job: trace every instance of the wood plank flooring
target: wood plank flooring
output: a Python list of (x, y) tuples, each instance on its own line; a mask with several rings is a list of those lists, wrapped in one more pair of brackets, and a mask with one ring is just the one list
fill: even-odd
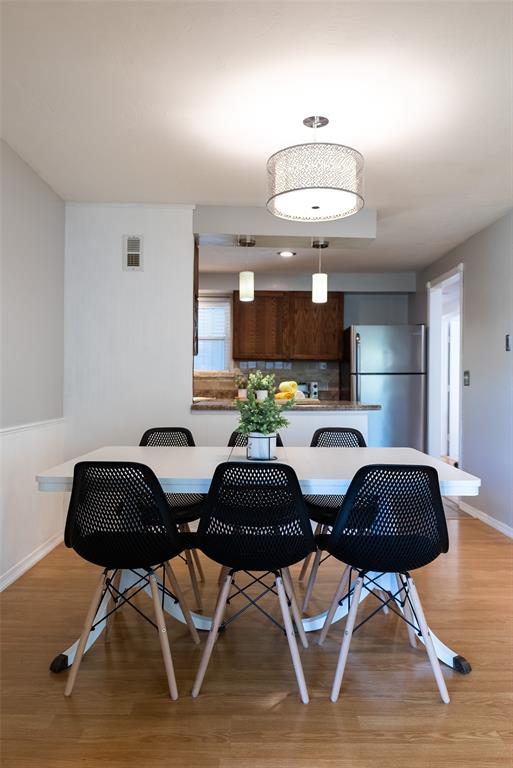
[[(311, 702), (308, 706), (300, 702), (285, 637), (252, 608), (220, 636), (199, 699), (192, 700), (190, 692), (201, 651), (192, 645), (185, 626), (167, 619), (180, 696), (176, 703), (169, 700), (158, 640), (154, 629), (126, 606), (115, 620), (110, 643), (100, 640), (84, 660), (72, 698), (63, 699), (66, 672), (56, 676), (48, 671), (48, 662), (78, 636), (98, 572), (61, 545), (2, 594), (2, 768), (158, 768), (165, 766), (213, 768), (393, 768), (400, 766), (411, 768), (511, 768), (513, 762), (511, 727), (513, 720), (512, 541), (476, 520), (449, 514), (450, 552), (415, 575), (429, 624), (444, 641), (470, 660), (474, 671), (467, 677), (442, 667), (452, 701), (448, 706), (441, 703), (424, 650), (408, 647), (406, 628), (393, 614), (376, 616), (356, 633), (351, 649), (340, 700), (333, 705), (328, 698), (344, 622), (334, 625), (323, 648), (316, 645), (314, 632), (309, 634), (310, 648), (301, 651)], [(332, 558), (323, 565), (309, 611), (314, 614), (326, 607), (341, 569)], [(207, 581), (203, 589), (206, 611), (213, 611), (218, 567), (203, 559)], [(193, 600), (185, 568), (175, 567), (191, 605)], [(278, 616), (277, 603), (267, 602)], [(364, 603), (362, 617), (371, 606)]]

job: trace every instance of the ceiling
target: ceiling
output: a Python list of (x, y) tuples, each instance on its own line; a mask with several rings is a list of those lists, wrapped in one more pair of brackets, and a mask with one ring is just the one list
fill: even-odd
[(337, 263), (339, 271), (361, 269), (419, 269), (502, 215), (512, 204), (512, 4), (508, 2), (262, 2), (25, 2), (3, 2), (3, 137), (64, 199), (76, 201), (264, 205), (266, 197), (265, 159), (279, 147), (312, 139), (301, 120), (310, 113), (331, 118), (321, 137), (354, 146), (365, 155), (365, 205), (378, 210), (377, 240), (364, 248), (344, 248)]

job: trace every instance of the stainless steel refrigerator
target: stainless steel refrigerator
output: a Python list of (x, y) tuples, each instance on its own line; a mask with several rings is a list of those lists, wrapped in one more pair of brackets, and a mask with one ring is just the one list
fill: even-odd
[(369, 435), (372, 446), (409, 447), (425, 450), (426, 370), (425, 327), (421, 325), (356, 325), (346, 329), (344, 352), (352, 400), (364, 403), (382, 405), (381, 411), (376, 413), (370, 412)]

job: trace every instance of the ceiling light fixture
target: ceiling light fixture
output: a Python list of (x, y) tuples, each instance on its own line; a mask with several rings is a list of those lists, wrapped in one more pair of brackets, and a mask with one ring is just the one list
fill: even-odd
[(324, 142), (316, 143), (316, 129), (327, 125), (329, 121), (325, 116), (311, 116), (303, 120), (304, 125), (314, 129), (314, 142), (290, 146), (275, 153), (269, 158), (267, 165), (269, 188), (268, 210), (275, 216), (286, 219), (306, 222), (329, 221), (349, 216), (358, 212), (364, 206), (363, 189), (363, 176), (364, 158), (358, 151), (345, 145)]
[(327, 274), (322, 272), (321, 255), (323, 249), (328, 247), (330, 241), (322, 239), (314, 239), (312, 242), (312, 247), (318, 250), (319, 265), (318, 272), (312, 275), (312, 303), (327, 303), (328, 297), (328, 278)]
[(296, 255), (296, 252), (294, 252), (289, 250), (286, 250), (278, 252), (278, 255), (283, 258), (290, 258)]
[[(250, 302), (254, 301), (254, 272), (252, 271), (246, 270), (239, 273), (239, 300), (242, 302)], [(250, 248), (255, 246), (255, 238), (247, 235), (245, 236), (239, 236), (237, 242), (240, 247)], [(246, 260), (246, 267), (247, 265), (247, 258)]]

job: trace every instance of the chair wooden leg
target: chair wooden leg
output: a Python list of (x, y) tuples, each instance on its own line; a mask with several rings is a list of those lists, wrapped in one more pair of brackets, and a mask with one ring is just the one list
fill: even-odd
[(194, 560), (199, 579), (202, 583), (206, 580), (205, 579), (204, 572), (202, 567), (201, 560), (197, 551), (192, 549), (192, 553)]
[(196, 698), (199, 694), (212, 652), (218, 635), (218, 631), (223, 618), (228, 597), (232, 582), (232, 574), (228, 573), (225, 577), (219, 592), (217, 604), (212, 624), (201, 659), (192, 690), (192, 697)]
[(165, 561), (164, 568), (171, 586), (172, 591), (178, 600), (181, 609), (193, 640), (195, 644), (199, 644), (200, 642), (199, 636), (193, 621), (191, 614), (180, 587), (170, 563)]
[(309, 703), (309, 697), (294, 631), (287, 601), (287, 598), (282, 579), (279, 575), (276, 579), (276, 583), (280, 605), (288, 641), (291, 656), (302, 702), (305, 704)]
[(433, 644), (428, 626), (425, 618), (423, 610), (413, 579), (407, 576), (407, 581), (408, 591), (411, 598), (413, 609), (415, 613), (433, 672), (443, 702), (448, 704), (450, 699), (446, 685)]
[(184, 553), (194, 594), (197, 610), (202, 611), (203, 609), (201, 596), (196, 575), (196, 571), (194, 566), (194, 562), (191, 550), (186, 550)]
[(409, 600), (406, 598), (406, 594), (403, 582), (402, 582), (400, 574), (396, 573), (396, 577), (398, 588), (402, 590), (402, 595), (400, 595), (401, 600), (403, 595), (405, 596), (404, 615), (407, 622), (411, 622), (406, 624), (408, 633), (409, 642), (412, 648), (417, 648), (417, 639), (416, 633), (413, 627), (414, 619)]
[(104, 570), (100, 578), (87, 612), (79, 642), (72, 666), (66, 684), (64, 695), (67, 697), (71, 695), (83, 656), (85, 647), (95, 615), (98, 609), (105, 587), (106, 572)]
[(314, 559), (310, 573), (304, 598), (303, 605), (303, 612), (306, 612), (310, 599), (316, 579), (322, 553), (321, 550), (317, 549), (314, 556)]
[(291, 604), (291, 610), (298, 633), (304, 648), (308, 648), (308, 642), (303, 625), (301, 614), (298, 607), (297, 600), (290, 572), (288, 568), (284, 568), (282, 571), (283, 582), (289, 599)]
[(334, 678), (330, 697), (331, 701), (335, 703), (338, 699), (342, 682), (345, 667), (357, 613), (363, 584), (363, 577), (360, 575), (356, 581), (355, 588), (353, 593), (351, 607), (347, 619)]
[[(304, 559), (298, 578), (299, 581), (303, 581), (308, 569), (309, 564), (312, 557), (311, 553)], [(317, 533), (317, 528), (316, 531)]]
[(149, 577), (154, 609), (155, 617), (158, 628), (159, 639), (167, 677), (170, 695), (173, 700), (178, 699), (178, 693), (172, 658), (168, 638), (164, 615), (162, 609), (156, 577), (152, 572)]
[(226, 566), (221, 566), (219, 572), (217, 582), (217, 583), (219, 587), (224, 580), (230, 569)]
[[(298, 579), (299, 581), (303, 581), (304, 578), (308, 569), (309, 564), (312, 556), (311, 552), (304, 560), (302, 566)], [(321, 524), (317, 523), (314, 533), (314, 536), (320, 533), (321, 528)]]
[[(115, 611), (107, 617), (104, 633), (104, 642), (107, 643), (110, 641), (110, 637), (114, 621), (117, 611)], [(122, 572), (122, 569), (118, 569), (115, 574), (112, 580), (112, 585), (115, 590), (119, 590), (120, 581)], [(106, 610), (107, 615), (111, 611), (118, 602), (119, 598), (114, 597), (111, 594)]]
[[(197, 572), (198, 573), (199, 581), (203, 583), (205, 580), (204, 574), (199, 555), (196, 550), (192, 550), (192, 554)], [(183, 527), (186, 532), (190, 532), (190, 527), (187, 522)]]
[(349, 566), (346, 565), (344, 569), (333, 599), (329, 609), (317, 644), (322, 645), (325, 640), (339, 603), (349, 586), (346, 582), (349, 575)]

